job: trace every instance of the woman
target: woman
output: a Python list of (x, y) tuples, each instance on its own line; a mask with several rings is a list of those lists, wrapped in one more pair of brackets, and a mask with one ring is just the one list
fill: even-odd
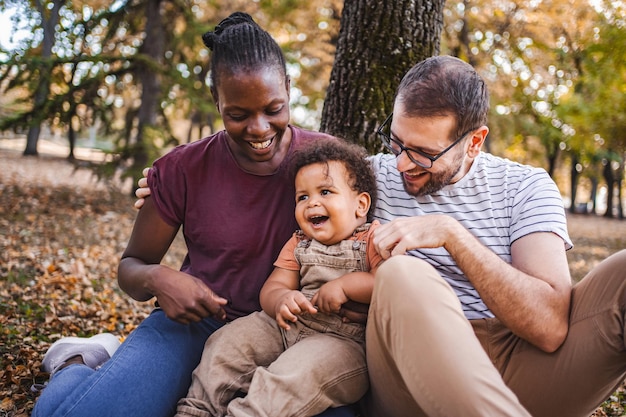
[[(277, 43), (245, 13), (234, 13), (202, 38), (213, 52), (211, 62), (211, 93), (224, 122), (225, 130), (200, 141), (181, 146), (155, 162), (148, 179), (152, 195), (138, 214), (128, 246), (123, 254), (118, 273), (119, 286), (136, 300), (144, 301), (156, 297), (159, 307), (134, 330), (119, 348), (101, 339), (62, 339), (53, 344), (42, 364), (54, 375), (36, 405), (32, 416), (168, 416), (174, 414), (177, 400), (185, 395), (207, 337), (230, 320), (260, 310), (259, 291), (272, 269), (272, 263), (295, 228), (293, 177), (288, 173), (287, 158), (303, 143), (327, 136), (289, 126), (289, 83), (284, 57)], [(189, 251), (180, 272), (159, 264), (181, 225)], [(324, 415), (352, 415), (348, 409), (328, 410)]]

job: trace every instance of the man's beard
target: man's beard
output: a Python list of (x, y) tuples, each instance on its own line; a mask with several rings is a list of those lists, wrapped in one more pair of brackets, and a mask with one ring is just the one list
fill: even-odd
[(404, 177), (402, 177), (403, 185), (406, 192), (410, 195), (415, 197), (429, 195), (435, 193), (451, 183), (452, 179), (458, 174), (461, 169), (463, 162), (463, 158), (461, 157), (454, 160), (455, 164), (448, 169), (444, 171), (434, 173), (430, 171), (430, 179), (426, 184), (417, 190), (411, 190), (408, 185)]

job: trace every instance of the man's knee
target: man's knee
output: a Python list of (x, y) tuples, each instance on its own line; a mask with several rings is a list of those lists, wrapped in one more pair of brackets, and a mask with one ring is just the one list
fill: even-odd
[(377, 271), (376, 275), (374, 292), (389, 296), (400, 296), (409, 294), (415, 296), (418, 294), (428, 293), (427, 287), (434, 285), (443, 285), (448, 286), (446, 282), (433, 267), (425, 261), (412, 256), (403, 255), (399, 256), (394, 256), (386, 260)]
[(378, 269), (376, 275), (376, 281), (384, 281), (384, 284), (379, 285), (393, 285), (396, 283), (413, 278), (422, 274), (422, 271), (436, 272), (432, 266), (426, 262), (418, 258), (407, 255), (401, 255), (397, 256), (393, 256), (386, 260)]
[(600, 278), (604, 281), (609, 280), (615, 280), (619, 282), (625, 281), (626, 275), (626, 248), (610, 256), (601, 262), (592, 269), (585, 278), (596, 276)]

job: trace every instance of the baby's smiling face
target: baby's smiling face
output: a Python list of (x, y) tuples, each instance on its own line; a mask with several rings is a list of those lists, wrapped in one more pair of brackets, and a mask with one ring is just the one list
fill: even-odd
[(326, 245), (332, 245), (351, 236), (356, 228), (366, 222), (366, 218), (370, 203), (369, 194), (357, 192), (351, 188), (348, 182), (349, 176), (344, 164), (339, 161), (330, 161), (326, 163), (316, 163), (302, 167), (297, 173), (295, 178), (296, 198), (295, 218), (305, 235)]

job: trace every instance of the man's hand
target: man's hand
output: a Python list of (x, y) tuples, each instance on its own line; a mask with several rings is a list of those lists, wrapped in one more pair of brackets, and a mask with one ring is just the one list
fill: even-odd
[(148, 187), (147, 176), (150, 169), (151, 168), (147, 167), (142, 170), (143, 177), (138, 180), (138, 188), (135, 192), (135, 194), (138, 199), (134, 204), (135, 209), (140, 209), (144, 204), (145, 198), (151, 194), (150, 188)]
[(454, 236), (454, 230), (462, 227), (457, 221), (446, 215), (425, 215), (421, 216), (398, 218), (391, 221), (380, 226), (373, 232), (374, 236), (373, 242), (377, 250), (385, 260), (392, 256), (405, 254), (408, 251), (419, 248), (430, 248), (445, 247), (447, 242), (448, 236)]

